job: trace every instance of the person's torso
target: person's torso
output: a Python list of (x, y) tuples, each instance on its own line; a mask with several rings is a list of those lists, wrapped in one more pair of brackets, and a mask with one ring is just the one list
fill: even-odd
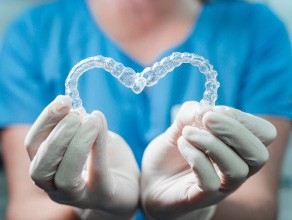
[[(184, 64), (162, 79), (153, 87), (147, 88), (139, 95), (134, 94), (130, 89), (124, 87), (111, 75), (101, 69), (97, 69), (84, 74), (80, 79), (78, 88), (85, 108), (89, 113), (96, 109), (102, 111), (107, 118), (109, 129), (121, 135), (131, 146), (138, 162), (140, 164), (144, 149), (151, 140), (166, 130), (171, 125), (171, 112), (173, 107), (190, 100), (200, 101), (205, 89), (204, 84), (206, 80), (204, 75), (199, 73), (198, 69), (188, 64)], [(64, 94), (64, 86), (65, 80), (71, 68), (79, 61), (90, 56), (100, 55), (113, 58), (138, 72), (142, 71), (145, 67), (121, 50), (118, 45), (107, 37), (94, 21), (85, 2), (81, 0), (73, 1), (62, 0), (51, 4), (46, 10), (36, 10), (35, 14), (40, 13), (39, 25), (45, 27), (46, 32), (38, 32), (42, 49), (41, 62), (42, 79), (52, 92), (51, 96), (54, 97), (59, 94)], [(218, 99), (217, 104), (221, 104), (238, 107), (240, 102), (238, 95), (241, 88), (241, 81), (244, 73), (248, 51), (250, 34), (245, 26), (245, 19), (249, 16), (247, 12), (238, 13), (240, 8), (248, 8), (247, 3), (229, 3), (205, 4), (195, 26), (185, 41), (162, 54), (156, 61), (175, 52), (189, 52), (198, 54), (208, 59), (218, 73), (218, 80), (221, 85), (218, 91)], [(49, 17), (55, 12), (54, 18)]]

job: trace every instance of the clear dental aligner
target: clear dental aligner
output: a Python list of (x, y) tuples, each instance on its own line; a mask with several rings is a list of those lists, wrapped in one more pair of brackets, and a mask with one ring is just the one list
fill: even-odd
[(66, 93), (72, 100), (72, 108), (80, 112), (84, 113), (86, 112), (82, 105), (82, 102), (77, 88), (79, 77), (85, 72), (93, 68), (102, 68), (120, 81), (124, 86), (132, 89), (134, 93), (138, 94), (142, 92), (145, 86), (150, 87), (154, 85), (168, 73), (172, 71), (177, 67), (185, 63), (189, 63), (194, 66), (198, 67), (200, 72), (206, 75), (205, 91), (203, 95), (203, 99), (200, 101), (201, 109), (194, 118), (196, 118), (204, 112), (213, 108), (217, 97), (217, 91), (220, 84), (216, 81), (217, 74), (212, 65), (203, 57), (193, 53), (184, 53), (176, 52), (171, 55), (162, 59), (161, 61), (157, 62), (151, 67), (147, 67), (142, 72), (136, 73), (132, 68), (124, 67), (122, 63), (117, 62), (111, 58), (100, 56), (100, 55), (88, 58), (81, 61), (73, 67), (68, 76), (65, 83)]

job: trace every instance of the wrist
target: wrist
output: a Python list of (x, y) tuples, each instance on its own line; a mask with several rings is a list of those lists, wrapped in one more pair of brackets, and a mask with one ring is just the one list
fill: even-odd
[(195, 219), (204, 220), (211, 220), (213, 217), (216, 211), (217, 205), (214, 205), (206, 207), (199, 209), (198, 209), (183, 216), (177, 219), (178, 220), (191, 220)]
[[(211, 206), (206, 207), (198, 209), (197, 209), (186, 214), (181, 214), (181, 216), (173, 217), (175, 218), (170, 218), (170, 216), (167, 216), (159, 215), (158, 219), (184, 220), (192, 220), (196, 219), (201, 220), (209, 220), (213, 219), (213, 217), (216, 211), (217, 205), (213, 205)], [(147, 210), (144, 209), (144, 212), (149, 220), (153, 220), (157, 219), (157, 216), (152, 216), (147, 213)]]
[(78, 209), (77, 211), (79, 219), (82, 220), (93, 220), (97, 219), (110, 220), (129, 220), (133, 219), (134, 215), (135, 214), (130, 215), (126, 215), (122, 216), (118, 214), (111, 213), (99, 210), (83, 209)]

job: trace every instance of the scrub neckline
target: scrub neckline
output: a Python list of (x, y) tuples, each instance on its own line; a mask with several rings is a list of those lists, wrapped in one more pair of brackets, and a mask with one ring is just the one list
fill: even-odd
[(114, 40), (111, 36), (106, 33), (95, 18), (90, 9), (88, 4), (88, 0), (84, 0), (86, 1), (82, 1), (87, 15), (89, 19), (88, 19), (92, 26), (101, 34), (103, 38), (110, 42), (110, 43), (116, 50), (120, 54), (130, 62), (139, 68), (144, 68), (148, 66), (152, 65), (156, 62), (161, 60), (164, 57), (169, 55), (174, 52), (194, 52), (192, 51), (185, 51), (186, 45), (188, 45), (190, 41), (194, 41), (196, 36), (198, 33), (206, 10), (206, 4), (202, 3), (201, 7), (195, 21), (193, 23), (185, 38), (179, 43), (163, 51), (156, 56), (151, 62), (147, 63), (143, 63), (140, 61), (136, 59), (125, 50), (122, 47), (119, 43)]

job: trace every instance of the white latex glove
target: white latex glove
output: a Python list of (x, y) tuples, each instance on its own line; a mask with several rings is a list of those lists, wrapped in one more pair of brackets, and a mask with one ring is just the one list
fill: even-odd
[[(55, 201), (59, 203), (72, 205), (84, 209), (89, 209), (94, 210), (106, 219), (128, 219), (135, 211), (137, 207), (139, 195), (139, 170), (132, 152), (123, 139), (114, 133), (108, 132), (105, 118), (101, 112), (93, 112), (90, 116), (83, 118), (76, 113), (70, 113), (71, 105), (71, 101), (69, 97), (63, 96), (58, 96), (41, 114), (33, 125), (26, 138), (25, 143), (27, 150), (32, 161), (30, 167), (30, 174), (36, 185), (43, 189)], [(89, 155), (88, 170), (83, 170)]]
[(276, 129), (272, 124), (260, 118), (235, 109), (222, 106), (220, 107), (215, 107), (213, 112), (207, 112), (202, 119), (205, 129), (190, 126), (193, 122), (193, 116), (195, 111), (200, 105), (196, 102), (187, 102), (182, 107), (175, 121), (169, 129), (150, 143), (145, 152), (143, 157), (142, 174), (142, 204), (149, 218), (158, 219), (210, 219), (215, 211), (212, 205), (216, 204), (237, 189), (246, 179), (260, 170), (263, 165), (267, 162), (269, 156), (266, 147), (273, 141), (276, 136)]

